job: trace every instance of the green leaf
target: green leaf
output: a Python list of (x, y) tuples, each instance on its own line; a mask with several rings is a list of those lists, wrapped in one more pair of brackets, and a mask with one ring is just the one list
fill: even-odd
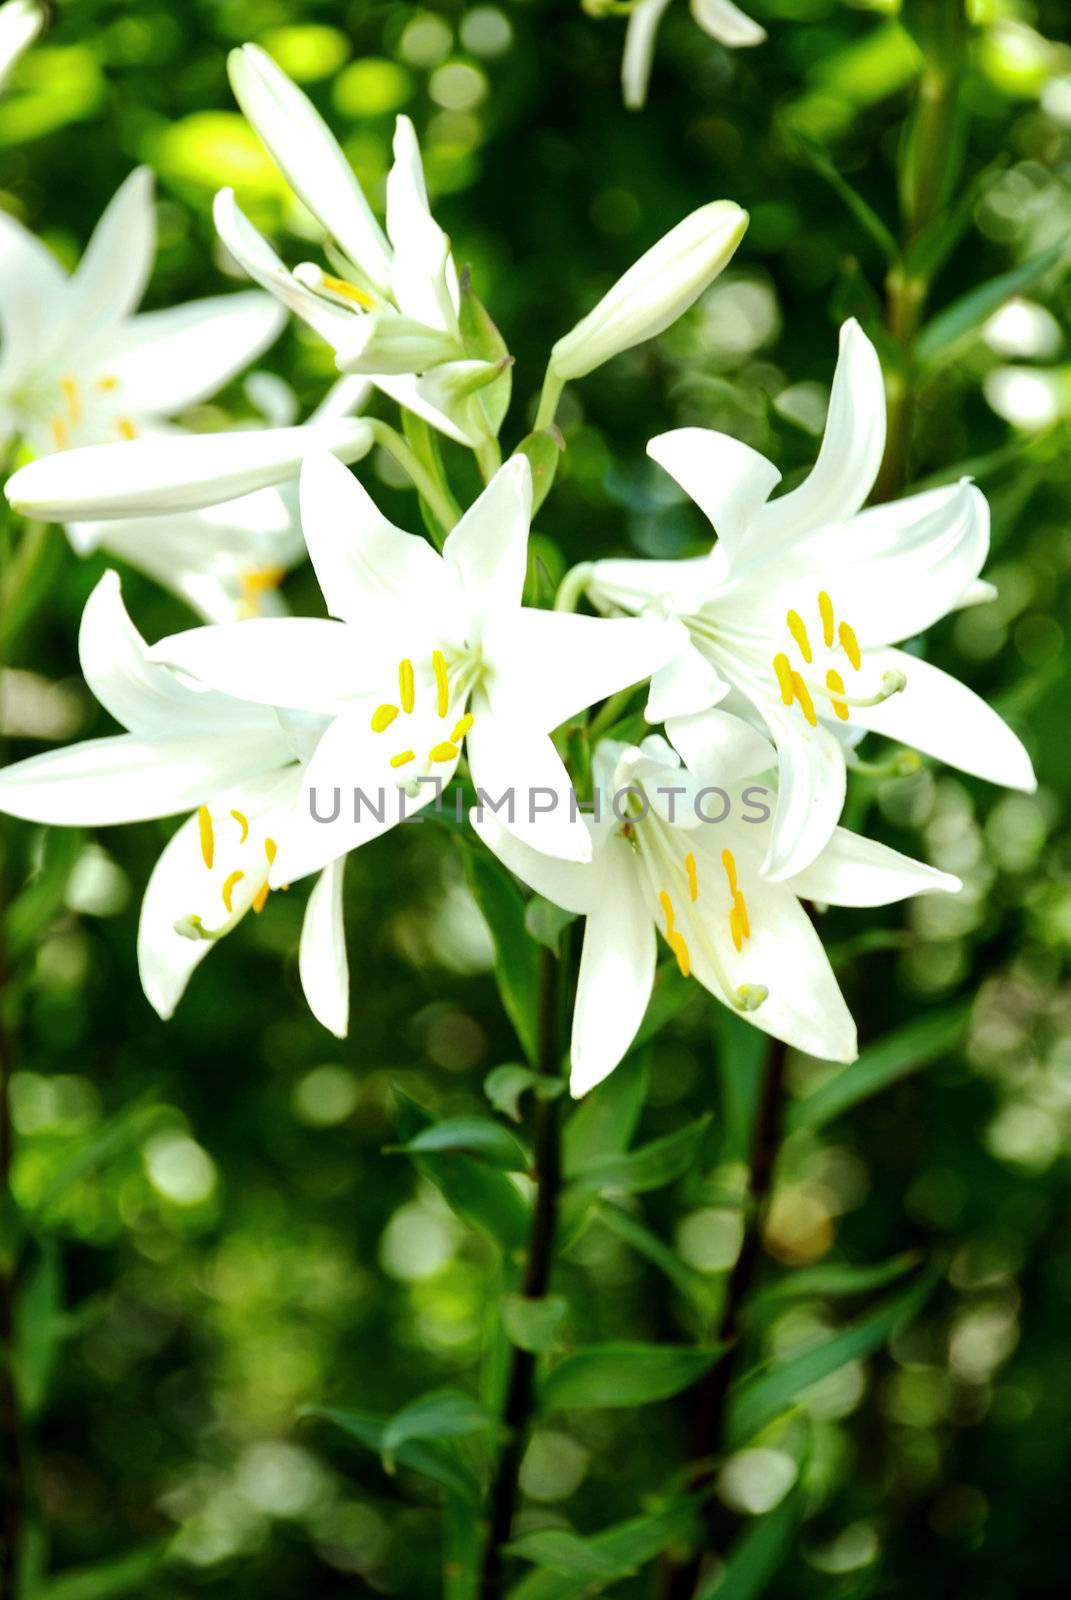
[(701, 1350), (688, 1346), (631, 1343), (608, 1343), (584, 1347), (563, 1358), (543, 1379), (540, 1399), (545, 1410), (591, 1407), (618, 1407), (639, 1405), (669, 1398), (696, 1382), (724, 1354), (724, 1346)]
[[(451, 1442), (441, 1440), (409, 1439), (399, 1444), (394, 1457), (398, 1464), (431, 1479), (470, 1505), (479, 1504), (481, 1490), (476, 1476)], [(345, 1408), (311, 1406), (303, 1408), (300, 1415), (331, 1422), (371, 1452), (382, 1455), (384, 1433), (394, 1418), (385, 1415)]]
[(642, 1022), (631, 1048), (632, 1055), (650, 1039), (701, 993), (693, 979), (684, 979), (674, 958), (659, 965), (656, 972), (652, 995)]
[(958, 1004), (925, 1015), (865, 1049), (856, 1061), (814, 1091), (791, 1106), (786, 1117), (786, 1128), (790, 1132), (820, 1128), (849, 1109), (955, 1049), (963, 1036), (970, 1008)]
[[(635, 1572), (672, 1545), (684, 1542), (695, 1536), (698, 1501), (693, 1500), (677, 1500), (658, 1510), (631, 1518), (587, 1538), (588, 1547), (612, 1562), (619, 1573)], [(593, 1579), (587, 1575), (557, 1573), (544, 1569), (529, 1574), (510, 1590), (506, 1600), (579, 1600), (593, 1593)]]
[(713, 1032), (717, 1063), (717, 1087), (721, 1133), (719, 1157), (723, 1163), (748, 1163), (753, 1145), (755, 1125), (758, 1116), (764, 1075), (772, 1046), (767, 1036), (724, 1006), (714, 1009)]
[[(466, 266), (460, 276), (459, 326), (466, 354), (469, 358), (495, 364), (508, 362), (509, 352), (500, 332), (482, 303), (472, 290), (470, 269)], [(482, 392), (482, 402), (492, 433), (497, 436), (509, 407), (512, 382), (511, 365), (505, 364), (501, 374)]]
[(980, 200), (1007, 168), (1008, 158), (1004, 153), (962, 188), (959, 194), (912, 243), (905, 256), (904, 269), (907, 276), (931, 282), (958, 244), (973, 220)]
[(674, 1181), (693, 1166), (699, 1146), (711, 1121), (707, 1114), (672, 1133), (628, 1153), (604, 1155), (573, 1170), (572, 1179), (576, 1186), (584, 1191), (599, 1192), (609, 1189), (629, 1193), (638, 1193), (660, 1188)]
[(47, 1240), (42, 1242), (32, 1266), (22, 1279), (16, 1305), (17, 1314), (15, 1374), (20, 1403), (27, 1417), (37, 1415), (46, 1399), (60, 1346), (68, 1329), (62, 1314), (62, 1291), (58, 1250)]
[(1022, 293), (1035, 284), (1068, 255), (1070, 237), (1066, 235), (1037, 255), (959, 297), (933, 318), (921, 331), (913, 347), (919, 364), (930, 366), (952, 357), (960, 343), (971, 336), (1012, 295)]
[(590, 1164), (601, 1157), (619, 1153), (627, 1149), (636, 1128), (646, 1095), (650, 1063), (645, 1053), (632, 1052), (612, 1074), (585, 1097), (577, 1110), (566, 1124), (563, 1137), (563, 1166), (566, 1177), (571, 1178), (580, 1167)]
[(792, 1537), (802, 1518), (804, 1497), (797, 1488), (768, 1513), (756, 1519), (730, 1550), (725, 1565), (698, 1589), (694, 1600), (756, 1600), (767, 1592), (767, 1587), (781, 1565)]
[(10, 957), (17, 958), (35, 945), (63, 908), (68, 881), (84, 846), (84, 835), (79, 829), (49, 828), (44, 831), (40, 866), (30, 881), (16, 897), (7, 914), (6, 939)]
[(840, 1298), (869, 1293), (884, 1287), (920, 1265), (921, 1257), (919, 1251), (910, 1251), (873, 1265), (858, 1265), (847, 1263), (825, 1263), (788, 1272), (782, 1279), (751, 1298), (748, 1312), (749, 1318), (765, 1315), (779, 1309), (788, 1301), (805, 1298)]
[(502, 1001), (529, 1061), (535, 1063), (538, 1056), (539, 952), (528, 935), (525, 924), (525, 902), (511, 876), (486, 850), (473, 848), (467, 841), (462, 841), (464, 861), (470, 887), (490, 930), (495, 948), (495, 975)]
[(448, 1118), (424, 1128), (406, 1143), (391, 1148), (407, 1154), (426, 1155), (441, 1153), (458, 1153), (480, 1158), (493, 1166), (506, 1171), (529, 1171), (530, 1160), (523, 1146), (511, 1132), (489, 1118), (473, 1116)]
[(53, 1175), (41, 1194), (25, 1206), (28, 1213), (44, 1220), (50, 1208), (69, 1188), (94, 1171), (140, 1144), (150, 1130), (160, 1123), (174, 1119), (175, 1113), (172, 1108), (143, 1100), (124, 1109), (83, 1141), (77, 1142), (74, 1151)]
[(523, 1350), (533, 1353), (544, 1353), (557, 1349), (561, 1330), (568, 1308), (566, 1300), (559, 1296), (530, 1297), (518, 1294), (503, 1296), (501, 1311), (503, 1326), (512, 1344)]
[(452, 1209), (464, 1221), (486, 1233), (509, 1254), (523, 1249), (527, 1243), (530, 1230), (531, 1214), (528, 1202), (504, 1173), (466, 1156), (445, 1154), (418, 1158), (417, 1169), (436, 1186)]
[(506, 1546), (507, 1551), (538, 1566), (568, 1577), (574, 1576), (585, 1579), (610, 1580), (629, 1575), (635, 1570), (632, 1566), (623, 1567), (589, 1540), (567, 1529), (545, 1528), (535, 1530), (512, 1541)]
[(542, 1099), (558, 1098), (566, 1089), (565, 1079), (547, 1076), (523, 1065), (510, 1063), (492, 1069), (484, 1082), (484, 1092), (494, 1108), (516, 1122), (521, 1120), (519, 1105), (521, 1095), (529, 1090)]
[(152, 1545), (91, 1566), (68, 1570), (48, 1580), (34, 1591), (32, 1600), (116, 1600), (143, 1587), (160, 1568), (167, 1554), (167, 1541), (156, 1541)]
[(401, 1448), (411, 1441), (461, 1438), (489, 1429), (495, 1423), (490, 1414), (477, 1400), (461, 1391), (447, 1388), (430, 1391), (409, 1403), (386, 1422), (379, 1446), (389, 1471)]
[(885, 1345), (894, 1332), (914, 1318), (936, 1286), (936, 1274), (929, 1271), (920, 1275), (907, 1289), (888, 1299), (875, 1311), (831, 1337), (797, 1355), (774, 1362), (743, 1380), (730, 1403), (729, 1424), (730, 1445), (734, 1448), (748, 1441), (793, 1405), (802, 1392), (851, 1361), (870, 1355)]
[(719, 1289), (701, 1273), (688, 1265), (644, 1223), (620, 1207), (604, 1203), (598, 1209), (597, 1218), (616, 1235), (654, 1265), (695, 1308), (705, 1320), (711, 1316), (719, 1296)]
[(530, 936), (556, 956), (560, 956), (561, 936), (564, 929), (577, 919), (575, 913), (564, 910), (538, 895), (534, 895), (528, 902), (525, 911), (525, 925)]
[(800, 131), (792, 142), (818, 175), (827, 183), (859, 225), (875, 244), (887, 262), (892, 263), (899, 258), (899, 247), (892, 232), (869, 204), (842, 175), (821, 144)]

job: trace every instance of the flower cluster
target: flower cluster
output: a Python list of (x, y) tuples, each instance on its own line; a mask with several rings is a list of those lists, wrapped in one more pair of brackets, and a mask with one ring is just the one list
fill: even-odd
[[(659, 934), (678, 969), (765, 1032), (822, 1058), (853, 1060), (856, 1031), (811, 918), (799, 902), (867, 907), (960, 887), (955, 879), (839, 826), (857, 743), (873, 732), (994, 782), (1031, 789), (1032, 765), (1016, 735), (974, 692), (902, 647), (951, 610), (986, 601), (987, 502), (969, 481), (866, 509), (885, 444), (885, 392), (876, 350), (856, 322), (845, 323), (822, 447), (807, 478), (778, 495), (779, 470), (739, 440), (693, 427), (653, 437), (648, 452), (710, 520), (711, 551), (692, 560), (593, 560), (566, 576), (553, 609), (525, 603), (532, 505), (548, 491), (561, 445), (553, 420), (563, 386), (662, 331), (693, 304), (734, 255), (748, 220), (730, 200), (704, 205), (658, 241), (552, 349), (534, 428), (503, 463), (499, 439), (511, 403), (512, 357), (431, 211), (415, 131), (399, 117), (382, 224), (320, 114), (262, 50), (248, 45), (231, 56), (233, 91), (283, 174), (323, 231), (323, 262), (288, 266), (224, 191), (214, 211), (224, 248), (259, 287), (147, 315), (136, 311), (154, 256), (150, 177), (135, 171), (109, 206), (72, 277), (14, 220), (0, 217), (0, 421), (19, 465), (6, 494), (21, 515), (64, 523), (75, 550), (112, 550), (178, 592), (202, 623), (149, 647), (126, 614), (114, 573), (104, 576), (86, 606), (79, 645), (85, 681), (125, 733), (32, 757), (0, 772), (0, 810), (38, 822), (97, 826), (186, 813), (147, 883), (137, 944), (144, 991), (161, 1016), (170, 1016), (200, 960), (247, 914), (267, 912), (272, 893), (313, 877), (300, 945), (300, 974), (313, 1013), (341, 1036), (350, 1012), (342, 904), (345, 857), (456, 786), (481, 842), (536, 892), (585, 921), (571, 1048), (573, 1093), (583, 1093), (614, 1069), (634, 1040), (654, 984)], [(213, 434), (187, 433), (173, 419), (247, 367), (279, 333), (289, 310), (330, 346), (340, 376), (315, 413)], [(351, 470), (375, 444), (392, 454), (419, 493), (430, 538), (390, 524)], [(643, 100), (653, 33), (667, 0), (643, 0), (631, 9), (625, 76), (631, 101)], [(328, 617), (286, 615), (274, 593), (287, 568), (308, 552)], [(757, 43), (762, 33), (725, 0), (695, 1), (697, 19), (727, 43)], [(463, 510), (444, 469), (442, 444), (471, 452), (484, 488)], [(373, 390), (405, 414), (404, 434), (363, 411)], [(713, 815), (698, 797), (750, 792), (766, 802)], [(580, 729), (591, 761), (571, 766), (566, 728)], [(614, 791), (613, 808), (584, 808), (594, 794)]]

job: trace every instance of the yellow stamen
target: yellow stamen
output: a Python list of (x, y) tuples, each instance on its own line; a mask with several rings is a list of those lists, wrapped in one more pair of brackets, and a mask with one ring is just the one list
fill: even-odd
[(674, 913), (671, 899), (667, 891), (663, 890), (659, 892), (659, 901), (663, 910), (666, 922), (667, 939), (674, 931)]
[(832, 647), (834, 638), (834, 615), (832, 603), (828, 593), (821, 591), (818, 596), (818, 604), (822, 623), (824, 643), (827, 648)]
[(430, 751), (429, 759), (434, 762), (448, 762), (458, 757), (460, 752), (456, 744), (448, 741), (444, 741), (434, 746)]
[(411, 750), (407, 750), (399, 753), (390, 759), (390, 764), (392, 768), (399, 768), (412, 761), (415, 757), (415, 752)]
[(792, 670), (786, 654), (780, 651), (773, 659), (773, 665), (780, 689), (783, 704), (790, 707), (793, 702), (794, 694)]
[(55, 415), (50, 418), (50, 429), (55, 449), (61, 451), (67, 448), (69, 441), (69, 429), (65, 418)]
[(119, 387), (119, 380), (114, 374), (103, 374), (95, 382), (96, 389), (103, 392), (113, 391)]
[(370, 725), (373, 732), (380, 733), (390, 726), (399, 714), (399, 710), (396, 706), (386, 703), (379, 706), (373, 714)]
[(245, 875), (243, 871), (237, 870), (229, 875), (223, 884), (221, 892), (224, 904), (228, 914), (233, 912), (232, 899), (233, 891), (237, 884)]
[(270, 837), (266, 837), (265, 842), (265, 854), (269, 867), (273, 864), (277, 854), (277, 843)]
[(853, 668), (859, 670), (861, 663), (861, 651), (853, 628), (846, 622), (841, 621), (838, 628), (838, 636), (841, 644)]
[(734, 912), (738, 917), (744, 938), (750, 938), (750, 924), (746, 901), (741, 891), (736, 890), (734, 896)]
[(685, 869), (687, 874), (690, 900), (694, 903), (698, 898), (698, 888), (697, 867), (694, 853), (689, 851), (684, 860)]
[(786, 618), (787, 625), (806, 663), (811, 664), (813, 657), (810, 642), (803, 620), (795, 610), (788, 610)]
[(457, 723), (450, 736), (452, 742), (459, 744), (472, 727), (474, 719), (471, 713), (466, 713)]
[(81, 418), (81, 398), (78, 384), (74, 376), (66, 375), (60, 379), (60, 386), (65, 398), (69, 420), (72, 426), (76, 426)]
[(445, 658), (441, 650), (436, 649), (432, 653), (432, 661), (437, 687), (437, 707), (439, 718), (447, 717), (449, 706), (449, 691), (447, 666)]
[(214, 858), (214, 834), (211, 814), (207, 806), (201, 805), (198, 810), (198, 818), (201, 852), (205, 867), (211, 871)]
[(830, 692), (833, 709), (837, 717), (843, 721), (847, 721), (849, 717), (849, 711), (844, 699), (838, 697), (844, 694), (844, 683), (842, 677), (836, 670), (831, 668), (827, 671), (826, 680), (827, 687)]
[(742, 951), (743, 943), (743, 931), (738, 904), (734, 903), (729, 916), (729, 924), (732, 940), (735, 948), (738, 953)]
[(255, 914), (260, 914), (265, 906), (269, 893), (269, 886), (266, 881), (257, 892), (252, 901), (252, 909)]
[(399, 664), (399, 691), (402, 709), (407, 714), (412, 713), (415, 703), (415, 695), (414, 672), (412, 663), (407, 657)]
[(678, 931), (674, 931), (667, 936), (668, 942), (677, 960), (679, 970), (682, 976), (686, 978), (690, 976), (690, 954), (686, 943), (682, 935)]
[(355, 303), (365, 309), (373, 309), (374, 301), (370, 296), (348, 281), (339, 277), (324, 273), (321, 279), (323, 285), (332, 292)]
[(249, 823), (247, 817), (241, 812), (236, 809), (231, 809), (230, 815), (238, 822), (241, 829), (240, 843), (244, 844), (248, 836), (249, 828)]
[(805, 718), (812, 727), (817, 725), (817, 718), (811, 696), (806, 684), (798, 672), (792, 671), (792, 683), (795, 696), (799, 702)]
[(283, 580), (286, 574), (285, 568), (277, 565), (264, 566), (266, 567), (252, 569), (245, 574), (242, 581), (243, 592), (248, 595), (255, 595), (276, 589)]
[(722, 852), (721, 860), (728, 879), (730, 891), (735, 897), (738, 887), (736, 863), (732, 851), (725, 847)]
[(129, 441), (137, 438), (137, 430), (135, 425), (131, 419), (127, 417), (121, 417), (116, 420), (116, 425), (122, 438)]

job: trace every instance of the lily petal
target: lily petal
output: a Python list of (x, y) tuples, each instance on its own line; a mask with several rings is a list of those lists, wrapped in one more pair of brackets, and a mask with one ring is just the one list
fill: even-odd
[(579, 813), (574, 814), (575, 795), (569, 775), (548, 734), (538, 734), (522, 716), (499, 716), (482, 700), (473, 705), (474, 722), (467, 737), (467, 756), (479, 803), (482, 794), (493, 802), (508, 794), (512, 797), (511, 805), (496, 812), (504, 827), (533, 849), (577, 863), (592, 860), (592, 839)]
[(155, 253), (156, 237), (152, 172), (141, 166), (129, 175), (103, 211), (69, 286), (72, 295), (67, 307), (74, 326), (102, 330), (128, 316), (140, 302), (150, 276)]
[(730, 686), (701, 652), (689, 642), (682, 651), (652, 675), (649, 697), (645, 709), (645, 717), (651, 724), (704, 711), (720, 702), (729, 691)]
[(697, 23), (712, 37), (724, 45), (733, 48), (751, 47), (764, 42), (767, 36), (764, 29), (729, 0), (691, 0), (691, 9)]
[(431, 216), (418, 141), (411, 120), (403, 115), (397, 118), (393, 145), (394, 161), (387, 180), (387, 230), (394, 249), (391, 278), (395, 301), (404, 314), (448, 334), (457, 334), (458, 283), (450, 255), (449, 239)]
[(253, 291), (242, 291), (139, 315), (126, 324), (115, 347), (110, 349), (105, 361), (125, 408), (133, 415), (151, 413), (166, 416), (211, 396), (276, 340), (285, 322), (285, 312), (272, 297)]
[(578, 976), (571, 1042), (570, 1094), (581, 1097), (610, 1074), (628, 1052), (643, 1019), (653, 986), (657, 952), (657, 938), (628, 843), (614, 835), (606, 841), (597, 908), (587, 917)]
[(629, 109), (640, 109), (645, 105), (653, 61), (657, 30), (670, 0), (639, 0), (629, 13), (622, 65), (622, 86), (624, 102)]
[(6, 211), (0, 211), (0, 338), (4, 376), (9, 380), (39, 359), (41, 351), (51, 349), (58, 340), (71, 335), (73, 331), (67, 315), (68, 278), (53, 253)]
[(838, 827), (820, 856), (787, 884), (794, 894), (820, 903), (856, 907), (870, 907), (890, 904), (916, 895), (937, 892), (957, 893), (963, 888), (961, 880), (875, 841)]
[(512, 613), (520, 606), (525, 577), (532, 498), (531, 470), (526, 457), (513, 457), (500, 468), (448, 536), (443, 547), (443, 558), (457, 570), (476, 631), (497, 614)]
[(719, 710), (711, 709), (696, 715), (674, 718), (666, 725), (667, 736), (691, 773), (703, 784), (722, 786), (770, 771), (776, 766), (777, 754), (769, 740), (742, 719)]
[(601, 876), (598, 866), (598, 856), (591, 862), (564, 861), (533, 848), (500, 823), (491, 810), (475, 806), (469, 812), (469, 823), (480, 839), (505, 866), (538, 894), (565, 910), (580, 915), (586, 915), (595, 908)]
[(777, 468), (758, 452), (742, 442), (711, 429), (691, 427), (674, 430), (649, 440), (646, 453), (669, 473), (706, 516), (721, 541), (733, 548), (743, 536), (782, 477)]
[(772, 881), (792, 877), (809, 865), (826, 845), (840, 817), (846, 793), (846, 767), (844, 751), (836, 736), (820, 722), (813, 729), (804, 722), (798, 707), (783, 709), (767, 700), (761, 708), (777, 747), (780, 773), (778, 799), (768, 851), (762, 870)]
[(137, 949), (139, 972), (143, 990), (150, 1004), (163, 1021), (170, 1019), (194, 972), (213, 947), (213, 941), (184, 938), (175, 931), (175, 924), (188, 910), (187, 894), (191, 863), (198, 849), (198, 818), (195, 814), (186, 820), (165, 846), (150, 875), (143, 897), (139, 922)]
[(345, 708), (363, 687), (370, 693), (376, 680), (365, 686), (365, 679), (378, 660), (376, 645), (369, 646), (367, 657), (363, 651), (368, 642), (337, 621), (299, 617), (260, 617), (190, 629), (159, 641), (149, 652), (149, 661), (175, 669), (201, 683), (244, 702), (325, 713)]
[(347, 1037), (349, 1021), (349, 977), (343, 915), (343, 889), (345, 857), (327, 866), (314, 885), (309, 897), (303, 922), (299, 950), (299, 971), (305, 997), (313, 1014), (322, 1025), (339, 1038)]
[(217, 233), (230, 256), (246, 273), (311, 327), (332, 347), (353, 322), (352, 313), (328, 303), (296, 279), (268, 243), (238, 207), (232, 188), (218, 191), (213, 206), (213, 215)]

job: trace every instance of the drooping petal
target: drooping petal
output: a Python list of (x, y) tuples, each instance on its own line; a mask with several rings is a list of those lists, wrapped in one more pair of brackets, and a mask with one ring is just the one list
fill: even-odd
[(514, 612), (520, 607), (525, 576), (532, 497), (531, 469), (525, 456), (514, 457), (501, 467), (447, 537), (442, 556), (457, 570), (474, 630), (478, 633), (489, 619)]
[(120, 518), (141, 514), (163, 514), (204, 508), (295, 477), (310, 447), (331, 452), (346, 462), (360, 459), (372, 446), (370, 425), (361, 418), (343, 418), (303, 427), (240, 430), (216, 434), (179, 434), (97, 445), (56, 453), (25, 465), (9, 479), (4, 489), (13, 507), (22, 515), (49, 521)]
[(687, 426), (650, 439), (646, 453), (673, 477), (704, 514), (721, 540), (731, 547), (738, 543), (782, 477), (779, 470), (745, 443), (711, 429)]
[(951, 675), (925, 661), (894, 648), (868, 652), (868, 663), (878, 672), (899, 671), (906, 677), (906, 687), (877, 706), (851, 709), (852, 719), (856, 724), (912, 747), (964, 772), (1003, 786), (1033, 792), (1037, 786), (1031, 759), (1019, 738), (991, 706)]
[(151, 273), (155, 253), (156, 237), (152, 172), (143, 166), (129, 174), (102, 214), (70, 283), (69, 311), (74, 326), (93, 330), (95, 335), (133, 312), (139, 304)]
[(538, 894), (565, 910), (581, 915), (594, 910), (601, 878), (597, 857), (589, 864), (562, 860), (532, 848), (499, 822), (491, 809), (475, 806), (469, 812), (470, 824), (478, 836), (505, 866)]
[(653, 987), (657, 950), (656, 935), (629, 844), (615, 835), (607, 841), (602, 869), (598, 904), (586, 920), (572, 1028), (570, 1091), (576, 1098), (586, 1093), (609, 1075), (627, 1053), (641, 1024)]
[(375, 678), (365, 683), (379, 659), (376, 650), (354, 631), (335, 621), (300, 617), (262, 617), (194, 628), (159, 641), (149, 652), (149, 660), (174, 669), (222, 693), (263, 706), (278, 706), (327, 714), (345, 707), (357, 693), (374, 691)]
[(389, 288), (391, 252), (388, 243), (337, 140), (306, 96), (257, 45), (247, 44), (231, 53), (227, 61), (231, 84), (239, 104), (295, 192), (353, 262), (382, 292)]
[(387, 180), (387, 229), (394, 252), (390, 278), (396, 303), (404, 314), (448, 334), (457, 334), (458, 285), (451, 258), (449, 240), (431, 216), (417, 137), (410, 119), (403, 115), (397, 118), (393, 145), (394, 161)]
[(810, 864), (826, 845), (840, 817), (846, 793), (846, 766), (843, 748), (834, 734), (820, 722), (813, 728), (804, 722), (799, 706), (784, 708), (767, 701), (761, 708), (777, 747), (779, 760), (779, 790), (771, 837), (763, 871), (772, 881), (791, 877)]
[(144, 893), (139, 921), (137, 949), (140, 979), (146, 998), (163, 1021), (170, 1019), (193, 973), (213, 947), (213, 941), (187, 938), (175, 932), (175, 923), (188, 911), (187, 894), (191, 862), (198, 848), (199, 822), (195, 814), (186, 820), (164, 848), (151, 873)]
[(149, 414), (168, 416), (213, 394), (260, 355), (280, 335), (286, 314), (274, 298), (252, 290), (205, 299), (133, 317), (123, 328), (104, 359), (117, 396), (125, 411), (134, 416)]
[(299, 281), (287, 268), (272, 248), (237, 205), (233, 190), (228, 188), (217, 192), (213, 206), (213, 215), (217, 233), (230, 256), (252, 278), (311, 327), (331, 346), (352, 323), (352, 313), (330, 304)]
[(346, 1038), (349, 1021), (349, 976), (343, 916), (343, 889), (345, 858), (340, 858), (327, 866), (312, 888), (303, 921), (299, 949), (299, 969), (303, 990), (311, 1011), (320, 1023), (339, 1038)]
[(687, 636), (681, 624), (653, 617), (607, 619), (525, 608), (492, 618), (484, 631), (484, 656), (494, 669), (489, 691), (497, 717), (550, 732), (586, 707), (646, 678), (680, 653)]
[(662, 17), (670, 0), (639, 0), (629, 14), (622, 63), (622, 85), (624, 104), (631, 109), (640, 109), (645, 105), (654, 55), (657, 32)]
[(856, 321), (851, 318), (842, 325), (838, 361), (832, 387), (824, 435), (817, 460), (810, 474), (798, 487), (763, 507), (756, 515), (747, 545), (749, 559), (762, 560), (775, 551), (793, 547), (804, 534), (831, 524), (843, 523), (860, 509), (872, 487), (884, 452), (886, 416), (884, 384), (877, 352)]
[(729, 0), (691, 0), (691, 8), (696, 21), (708, 34), (722, 44), (732, 48), (752, 47), (761, 43), (767, 38), (766, 31)]
[(875, 841), (838, 827), (823, 851), (810, 866), (786, 884), (797, 895), (820, 903), (857, 907), (869, 907), (890, 904), (915, 895), (938, 892), (957, 893), (962, 887), (961, 880)]
[(520, 716), (498, 716), (482, 698), (473, 705), (474, 721), (467, 738), (467, 752), (478, 804), (483, 794), (493, 803), (508, 795), (508, 805), (495, 811), (500, 822), (531, 848), (573, 862), (590, 862), (593, 853), (591, 836), (576, 807), (576, 799), (569, 775), (550, 738)]

